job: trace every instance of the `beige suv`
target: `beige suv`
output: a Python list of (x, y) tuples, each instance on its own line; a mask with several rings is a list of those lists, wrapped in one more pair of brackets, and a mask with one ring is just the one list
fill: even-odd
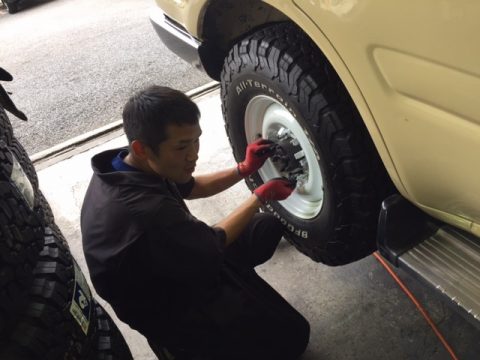
[(168, 47), (186, 60), (203, 68), (212, 78), (221, 82), (221, 95), (226, 128), (236, 159), (241, 160), (247, 143), (262, 135), (278, 143), (277, 154), (254, 176), (247, 179), (248, 187), (253, 188), (273, 177), (286, 176), (297, 180), (297, 188), (289, 199), (269, 204), (266, 209), (282, 220), (286, 229), (286, 236), (299, 250), (315, 260), (331, 265), (342, 265), (368, 255), (378, 247), (383, 255), (396, 265), (410, 270), (447, 295), (471, 320), (480, 318), (480, 118), (480, 43), (475, 34), (480, 33), (480, 2), (456, 0), (410, 2), (370, 0), (244, 0), (157, 0), (157, 7), (151, 16), (154, 28)]

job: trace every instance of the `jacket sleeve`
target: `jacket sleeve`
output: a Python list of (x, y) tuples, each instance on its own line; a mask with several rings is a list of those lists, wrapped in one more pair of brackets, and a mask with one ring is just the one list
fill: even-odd
[(211, 227), (200, 221), (184, 210), (176, 200), (167, 196), (161, 203), (154, 217), (153, 222), (147, 232), (148, 249), (151, 261), (151, 270), (159, 276), (166, 276), (174, 280), (180, 280), (190, 282), (209, 282), (218, 277), (223, 261), (223, 254), (226, 236), (222, 229)]

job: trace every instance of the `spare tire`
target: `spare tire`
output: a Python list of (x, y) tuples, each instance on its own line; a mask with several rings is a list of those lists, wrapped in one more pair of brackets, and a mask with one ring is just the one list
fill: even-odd
[(33, 273), (43, 242), (43, 226), (33, 209), (34, 197), (33, 190), (20, 165), (3, 141), (0, 141), (0, 348), (2, 347), (13, 328), (19, 314), (27, 302), (28, 289), (34, 278)]
[(82, 359), (87, 358), (94, 344), (95, 330), (95, 313), (93, 309), (93, 301), (90, 290), (82, 273), (65, 245), (52, 232), (49, 228), (45, 228), (44, 241), (44, 246), (39, 259), (33, 272), (34, 278), (28, 297), (28, 303), (13, 331), (8, 343), (0, 354), (0, 359), (11, 359), (15, 358), (28, 359)]
[(280, 176), (296, 177), (297, 189), (286, 201), (268, 203), (264, 209), (279, 218), (285, 226), (285, 235), (299, 250), (315, 260), (330, 265), (341, 265), (357, 260), (371, 253), (376, 247), (376, 231), (381, 202), (392, 190), (391, 182), (356, 107), (335, 71), (326, 58), (302, 30), (290, 23), (281, 23), (266, 27), (250, 35), (233, 46), (225, 61), (221, 76), (222, 109), (226, 124), (226, 129), (236, 161), (243, 161), (247, 144), (261, 136), (277, 143), (281, 152), (277, 158), (278, 162), (268, 160), (258, 172), (245, 180), (250, 190), (273, 178)]

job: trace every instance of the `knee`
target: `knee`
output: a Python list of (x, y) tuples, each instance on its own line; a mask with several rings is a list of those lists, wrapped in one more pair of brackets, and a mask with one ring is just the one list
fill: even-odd
[(301, 356), (305, 351), (308, 345), (310, 337), (310, 326), (307, 320), (300, 315), (298, 313), (294, 321), (290, 321), (289, 325), (282, 328), (282, 335), (279, 339), (278, 346), (275, 351), (277, 351), (275, 358), (281, 360), (295, 360), (301, 357)]
[(292, 326), (292, 331), (289, 337), (289, 349), (285, 352), (289, 354), (287, 358), (290, 359), (298, 359), (305, 351), (309, 343), (310, 337), (310, 326), (307, 320), (301, 316), (301, 318), (297, 320), (295, 326)]
[(273, 215), (268, 213), (262, 213), (254, 215), (258, 218), (258, 222), (262, 227), (265, 232), (272, 235), (272, 237), (276, 237), (280, 238), (283, 234), (284, 227), (279, 219)]
[(304, 318), (302, 316), (302, 320), (299, 325), (298, 330), (299, 335), (298, 340), (298, 356), (299, 356), (304, 353), (308, 345), (310, 338), (310, 325), (308, 321)]

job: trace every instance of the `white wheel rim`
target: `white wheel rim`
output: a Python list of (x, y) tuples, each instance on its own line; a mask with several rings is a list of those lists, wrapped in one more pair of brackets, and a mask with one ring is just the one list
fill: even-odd
[[(281, 104), (275, 100), (265, 95), (260, 95), (251, 99), (246, 108), (245, 117), (245, 131), (247, 143), (251, 143), (257, 139), (259, 134), (264, 138), (272, 139), (279, 132), (289, 131), (290, 137), (297, 140), (303, 152), (306, 161), (304, 181), (298, 185), (294, 192), (285, 200), (278, 203), (294, 216), (304, 219), (311, 219), (318, 215), (322, 208), (324, 196), (323, 179), (322, 172), (319, 163), (318, 155), (308, 137), (301, 126), (291, 113)], [(258, 172), (264, 182), (282, 175), (269, 158)]]

